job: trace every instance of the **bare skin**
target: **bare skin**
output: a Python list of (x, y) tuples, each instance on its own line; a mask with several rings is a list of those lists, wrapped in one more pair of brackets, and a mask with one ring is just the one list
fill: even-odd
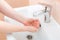
[[(5, 15), (18, 21), (19, 22), (23, 23), (25, 26), (21, 26), (15, 25), (2, 21), (0, 21), (0, 34), (1, 32), (0, 36), (0, 40), (6, 40), (6, 33), (18, 32), (25, 31), (36, 32), (38, 29), (39, 25), (39, 21), (34, 19), (30, 20), (27, 18), (26, 18), (19, 14), (16, 13), (18, 12), (15, 12), (11, 6), (6, 2), (3, 0), (1, 0), (0, 3), (0, 12), (1, 12)], [(32, 24), (31, 25), (31, 23), (32, 23)], [(35, 25), (36, 24), (38, 25)], [(1, 35), (2, 34), (4, 35)]]
[[(27, 19), (27, 18), (26, 19), (20, 15), (17, 14), (17, 15), (15, 11), (13, 11), (13, 8), (8, 5), (6, 2), (3, 1), (2, 2), (0, 2), (1, 4), (0, 4), (0, 10), (5, 15), (12, 18), (26, 25), (29, 25), (31, 27), (31, 25), (34, 26), (33, 28), (35, 29), (34, 31), (36, 30), (36, 27), (38, 28), (38, 25), (39, 25), (39, 21), (37, 21), (38, 25), (33, 25), (30, 23), (32, 21)], [(59, 4), (60, 4), (60, 0), (49, 0), (47, 1), (47, 0), (40, 0), (40, 3), (43, 3), (43, 4), (48, 4), (48, 5), (52, 6), (52, 10), (51, 12), (53, 16), (57, 20), (58, 23), (60, 23), (60, 18), (59, 17), (60, 17), (59, 13), (60, 11), (59, 11)], [(3, 28), (1, 27), (2, 29), (3, 30), (4, 27), (6, 28), (4, 29), (5, 31), (2, 31), (2, 32), (16, 32), (16, 31), (20, 31), (15, 29), (14, 30), (9, 30), (9, 29), (5, 30), (8, 27), (8, 25), (11, 25), (11, 28), (13, 28), (16, 27), (18, 29), (18, 27), (13, 25), (11, 25), (12, 24), (6, 23), (6, 22), (2, 22), (2, 21), (0, 21), (1, 26), (3, 26)], [(32, 22), (33, 24), (35, 24), (35, 23), (33, 23), (33, 21)], [(28, 30), (28, 31), (31, 31), (31, 30)], [(5, 26), (3, 26), (4, 24)], [(7, 30), (9, 30), (9, 31), (7, 31)], [(35, 20), (36, 23), (36, 20)], [(2, 3), (4, 3), (2, 4)], [(3, 10), (5, 10), (3, 11)], [(3, 23), (3, 25), (2, 24)], [(35, 27), (35, 26), (37, 26)], [(21, 31), (21, 29), (20, 30)], [(23, 30), (23, 31), (25, 31)], [(57, 8), (58, 8), (58, 9)], [(8, 11), (7, 11), (8, 10)], [(29, 21), (30, 21), (30, 22)], [(8, 25), (7, 25), (8, 24)], [(7, 26), (6, 25), (7, 25)], [(6, 26), (6, 27), (5, 27)], [(13, 27), (14, 26), (14, 27)], [(21, 28), (21, 27), (20, 27)], [(32, 28), (31, 28), (32, 29)], [(3, 39), (2, 40), (3, 40)]]

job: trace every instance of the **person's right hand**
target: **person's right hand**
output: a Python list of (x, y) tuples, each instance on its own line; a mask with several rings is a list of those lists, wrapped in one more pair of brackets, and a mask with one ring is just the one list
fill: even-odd
[(40, 23), (38, 19), (28, 19), (26, 20), (25, 20), (23, 24), (26, 26), (31, 26), (37, 28), (39, 28)]

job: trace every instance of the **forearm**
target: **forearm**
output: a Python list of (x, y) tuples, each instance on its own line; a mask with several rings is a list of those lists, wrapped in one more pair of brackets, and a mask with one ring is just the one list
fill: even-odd
[(26, 31), (27, 30), (26, 27), (16, 25), (10, 24), (6, 22), (0, 21), (0, 32), (10, 33), (13, 32), (17, 32)]
[(16, 20), (23, 23), (25, 19), (22, 15), (19, 14), (15, 11), (14, 10), (10, 5), (7, 5), (9, 4), (4, 1), (3, 0), (0, 4), (1, 9), (0, 9), (3, 14), (7, 16)]

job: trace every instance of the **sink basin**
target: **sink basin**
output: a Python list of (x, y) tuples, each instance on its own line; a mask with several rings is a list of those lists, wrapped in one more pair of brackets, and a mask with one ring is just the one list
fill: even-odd
[[(28, 40), (27, 36), (29, 35), (32, 36), (32, 40), (48, 40), (49, 39), (46, 31), (44, 28), (43, 24), (44, 22), (44, 16), (42, 14), (39, 18), (40, 21), (42, 26), (39, 30), (39, 31), (34, 33), (30, 32), (16, 32), (11, 34), (18, 40)], [(14, 8), (15, 11), (22, 14), (24, 16), (30, 18), (36, 18), (32, 16), (34, 15), (32, 14), (36, 11), (45, 9), (44, 8), (44, 6), (38, 4), (36, 5), (29, 6), (18, 8)], [(4, 18), (6, 22), (8, 22), (12, 24), (19, 25), (24, 25), (10, 18), (5, 16), (5, 18)]]
[(7, 35), (7, 40), (16, 40), (16, 38), (11, 35)]

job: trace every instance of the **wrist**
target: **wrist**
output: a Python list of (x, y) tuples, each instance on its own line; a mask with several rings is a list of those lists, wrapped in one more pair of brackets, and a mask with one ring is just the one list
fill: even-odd
[(21, 18), (20, 22), (24, 24), (26, 23), (27, 19), (28, 18)]

